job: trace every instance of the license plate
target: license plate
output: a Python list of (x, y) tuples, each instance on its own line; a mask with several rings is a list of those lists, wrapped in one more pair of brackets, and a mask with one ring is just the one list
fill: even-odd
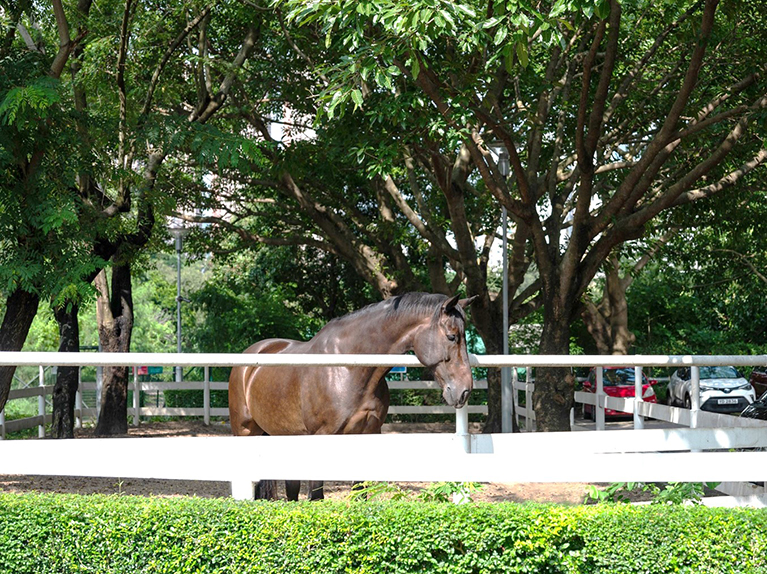
[(737, 404), (738, 403), (738, 399), (734, 398), (726, 398), (724, 399), (718, 399), (717, 403), (721, 405), (733, 404)]

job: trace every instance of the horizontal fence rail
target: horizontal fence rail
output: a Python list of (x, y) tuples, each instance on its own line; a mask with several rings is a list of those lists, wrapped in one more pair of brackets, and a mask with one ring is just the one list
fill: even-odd
[[(7, 352), (0, 352), (0, 366), (143, 366), (148, 365), (194, 367), (270, 366), (317, 366), (422, 367), (421, 363), (412, 355), (360, 354), (246, 354), (204, 353), (196, 354), (174, 353), (90, 353), (68, 352)], [(617, 356), (595, 355), (479, 355), (469, 354), (471, 367), (592, 367), (596, 366), (657, 367), (702, 366), (758, 366), (767, 365), (767, 355), (635, 355)]]
[[(276, 437), (204, 437), (120, 439), (85, 439), (73, 441), (5, 441), (0, 444), (0, 473), (211, 480), (229, 481), (237, 498), (251, 497), (255, 479), (282, 479), (519, 482), (720, 481), (734, 485), (767, 479), (767, 427), (764, 422), (649, 403), (633, 398), (623, 399), (597, 394), (577, 392), (576, 399), (596, 407), (597, 416), (607, 408), (634, 414), (635, 422), (649, 416), (689, 426), (719, 426), (723, 428), (686, 428), (614, 431), (607, 433), (542, 433), (469, 435), (467, 408), (458, 411), (455, 434)], [(116, 353), (26, 353), (0, 352), (0, 365), (45, 366), (234, 366), (238, 365), (421, 366), (415, 357), (406, 355), (280, 355)], [(514, 380), (515, 388), (528, 395), (525, 419), (534, 421), (529, 395), (533, 388), (530, 368), (547, 366), (564, 367), (594, 367), (617, 366), (640, 367), (710, 366), (715, 365), (754, 366), (767, 364), (767, 355), (743, 356), (582, 356), (470, 356), (473, 367), (528, 367), (526, 383)], [(730, 492), (749, 496), (749, 502), (765, 503), (764, 487), (731, 488)], [(162, 389), (166, 383), (141, 382), (140, 389)], [(32, 396), (48, 390), (42, 386), (24, 392)], [(391, 381), (393, 387), (407, 382)], [(208, 390), (215, 386), (207, 379)]]
[[(228, 407), (211, 407), (210, 402), (210, 391), (228, 391), (228, 381), (139, 381), (135, 375), (134, 380), (128, 389), (135, 393), (133, 405), (129, 407), (128, 414), (133, 417), (133, 424), (138, 426), (142, 417), (203, 417), (205, 424), (210, 424), (210, 417), (229, 417)], [(157, 393), (167, 391), (203, 391), (203, 406), (164, 406), (139, 405), (137, 393)], [(0, 439), (5, 438), (6, 434), (42, 426), (52, 422), (52, 414), (46, 413), (44, 407), (35, 415), (6, 421), (0, 414)], [(392, 402), (388, 410), (388, 415), (455, 415), (455, 409), (446, 405), (402, 405)], [(75, 409), (76, 427), (81, 428), (83, 419), (96, 419), (99, 408), (83, 406), (82, 393), (89, 392), (96, 396), (98, 386), (95, 381), (80, 381)], [(51, 397), (55, 388), (51, 385), (11, 389), (8, 401), (27, 398), (42, 397)], [(395, 380), (386, 382), (390, 390), (439, 390), (439, 384), (434, 381), (408, 380)], [(486, 415), (488, 410), (486, 404), (471, 404), (466, 406), (468, 413)], [(475, 380), (474, 389), (478, 391), (487, 391), (487, 380)]]
[[(237, 475), (263, 479), (346, 480), (352, 475), (361, 480), (516, 482), (581, 482), (641, 480), (724, 481), (744, 476), (757, 481), (767, 466), (767, 452), (698, 452), (694, 457), (682, 456), (682, 451), (767, 446), (767, 435), (754, 429), (739, 429), (734, 433), (724, 433), (716, 429), (652, 429), (644, 431), (619, 431), (608, 433), (593, 433), (595, 441), (585, 440), (581, 433), (499, 434), (472, 435), (471, 448), (467, 453), (464, 442), (449, 434), (334, 435), (286, 437), (175, 437), (105, 439), (84, 439), (65, 441), (9, 441), (2, 444), (3, 458), (0, 462), (0, 474), (48, 474), (52, 466), (65, 475), (175, 479), (185, 479), (228, 481)], [(148, 464), (137, 464), (149, 452), (165, 453)], [(535, 464), (520, 465), (517, 457), (536, 456)], [(664, 460), (663, 465), (642, 465), (641, 460)], [(33, 445), (39, 457), (26, 456)], [(557, 452), (557, 457), (542, 457), (540, 453)], [(199, 464), (200, 460), (216, 460), (216, 464)]]

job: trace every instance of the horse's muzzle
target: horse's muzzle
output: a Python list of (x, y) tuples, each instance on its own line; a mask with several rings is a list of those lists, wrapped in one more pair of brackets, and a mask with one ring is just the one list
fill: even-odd
[(448, 385), (444, 388), (443, 397), (448, 405), (458, 409), (462, 408), (467, 403), (471, 390), (471, 389), (466, 388), (461, 391)]

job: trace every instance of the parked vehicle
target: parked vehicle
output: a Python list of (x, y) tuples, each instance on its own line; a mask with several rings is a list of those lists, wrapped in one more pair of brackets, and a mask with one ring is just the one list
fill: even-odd
[[(714, 366), (712, 367), (700, 367), (700, 409), (706, 411), (722, 413), (738, 413), (755, 401), (755, 392), (752, 386), (734, 366)], [(678, 368), (671, 376), (668, 385), (668, 400), (670, 405), (691, 408), (691, 367)]]
[[(635, 371), (633, 367), (603, 367), (603, 384), (605, 395), (623, 398), (633, 398), (635, 394)], [(657, 398), (653, 386), (657, 381), (649, 379), (642, 373), (642, 397), (645, 402), (657, 403)], [(587, 379), (583, 384), (583, 390), (587, 392), (596, 393), (596, 369), (592, 368)], [(632, 414), (605, 408), (605, 417), (621, 417), (632, 416)], [(594, 418), (596, 406), (583, 404), (584, 418)]]
[(749, 405), (741, 412), (740, 416), (746, 418), (758, 419), (763, 420), (767, 420), (767, 392), (764, 392), (758, 399)]
[(759, 366), (754, 368), (750, 376), (749, 381), (754, 388), (756, 395), (761, 397), (767, 390), (767, 366)]

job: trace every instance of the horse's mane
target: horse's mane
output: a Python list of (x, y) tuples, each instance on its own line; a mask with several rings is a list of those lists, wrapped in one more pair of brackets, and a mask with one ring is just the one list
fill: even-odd
[[(343, 321), (363, 319), (374, 314), (383, 314), (389, 317), (406, 314), (417, 314), (430, 315), (436, 312), (437, 307), (448, 298), (444, 295), (418, 292), (410, 292), (368, 305), (356, 311), (330, 321), (327, 325)], [(457, 306), (458, 311), (463, 315), (461, 307)]]

